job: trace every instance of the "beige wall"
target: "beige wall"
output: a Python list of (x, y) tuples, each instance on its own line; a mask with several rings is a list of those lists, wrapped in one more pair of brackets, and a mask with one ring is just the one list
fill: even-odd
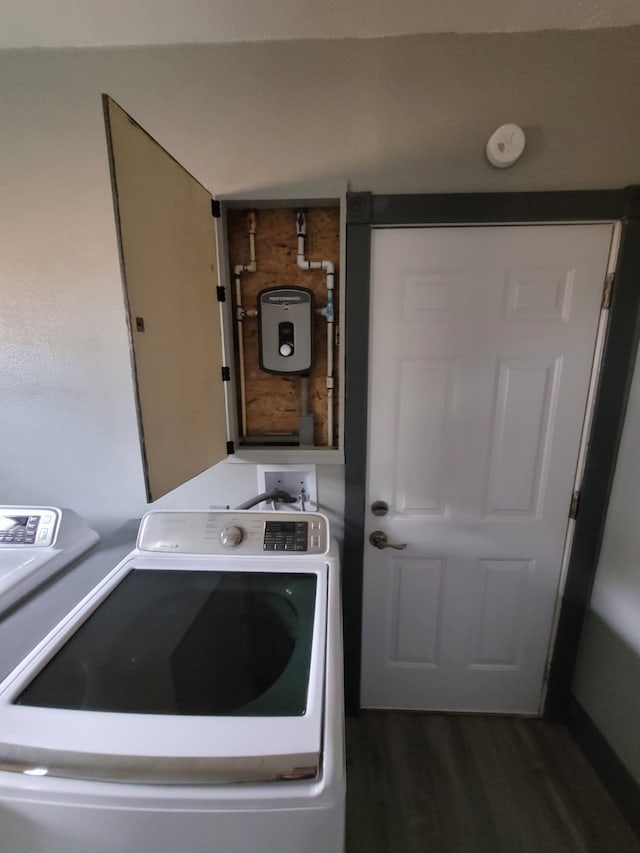
[[(382, 192), (528, 190), (617, 187), (640, 181), (638, 82), (640, 78), (640, 28), (596, 32), (414, 37), (361, 41), (315, 41), (188, 47), (0, 52), (0, 332), (0, 384), (2, 388), (0, 502), (69, 504), (104, 531), (145, 508), (100, 97), (106, 91), (129, 111), (202, 182), (217, 194), (267, 192), (269, 187), (305, 188), (349, 180), (351, 188)], [(168, 499), (179, 505), (238, 502), (253, 490), (254, 470), (225, 465), (198, 478)], [(529, 146), (514, 169), (494, 170), (484, 159), (484, 144), (497, 124), (515, 120), (527, 130)], [(341, 468), (320, 472), (320, 498), (339, 520), (342, 508)]]
[(640, 786), (640, 628), (640, 449), (638, 441), (640, 434), (640, 354), (637, 360), (608, 512), (598, 570), (585, 623), (572, 691)]

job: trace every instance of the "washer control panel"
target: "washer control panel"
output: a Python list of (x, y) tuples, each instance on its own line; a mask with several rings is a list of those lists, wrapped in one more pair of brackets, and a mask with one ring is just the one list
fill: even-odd
[(60, 511), (55, 508), (11, 507), (0, 507), (0, 547), (49, 547), (54, 543), (60, 520)]
[(273, 551), (308, 551), (309, 538), (308, 529), (309, 523), (305, 521), (266, 521), (263, 545), (264, 550)]
[(151, 511), (144, 516), (139, 529), (137, 546), (139, 550), (169, 553), (214, 554), (241, 554), (245, 556), (254, 556), (277, 553), (284, 555), (319, 555), (327, 552), (330, 540), (328, 519), (319, 513), (276, 511), (278, 512), (229, 511)]

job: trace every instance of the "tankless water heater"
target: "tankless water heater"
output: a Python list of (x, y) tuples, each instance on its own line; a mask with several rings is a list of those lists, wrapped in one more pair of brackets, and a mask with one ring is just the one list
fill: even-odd
[(259, 337), (260, 366), (262, 370), (276, 374), (296, 374), (303, 375), (309, 373), (312, 367), (312, 337), (313, 293), (308, 289), (291, 285), (264, 289), (258, 295)]

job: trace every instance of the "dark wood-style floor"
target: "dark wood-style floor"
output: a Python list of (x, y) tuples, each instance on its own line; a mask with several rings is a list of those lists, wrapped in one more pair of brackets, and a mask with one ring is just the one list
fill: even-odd
[(565, 727), (532, 719), (374, 711), (362, 711), (359, 717), (347, 718), (347, 853), (575, 853), (640, 853), (640, 844)]

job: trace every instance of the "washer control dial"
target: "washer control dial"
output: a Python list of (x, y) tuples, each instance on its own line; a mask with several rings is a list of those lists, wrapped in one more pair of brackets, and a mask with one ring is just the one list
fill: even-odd
[(222, 545), (226, 548), (233, 548), (239, 546), (243, 540), (244, 534), (242, 527), (235, 525), (227, 525), (220, 531), (219, 538)]

